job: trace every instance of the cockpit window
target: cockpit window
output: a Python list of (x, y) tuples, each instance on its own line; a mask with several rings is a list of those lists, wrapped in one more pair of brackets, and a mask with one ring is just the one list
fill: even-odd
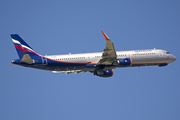
[(170, 52), (166, 52), (166, 54), (170, 54)]

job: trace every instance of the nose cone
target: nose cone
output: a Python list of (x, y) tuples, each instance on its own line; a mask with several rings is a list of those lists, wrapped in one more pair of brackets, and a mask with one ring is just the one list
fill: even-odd
[(173, 54), (171, 57), (172, 62), (176, 61), (176, 58)]

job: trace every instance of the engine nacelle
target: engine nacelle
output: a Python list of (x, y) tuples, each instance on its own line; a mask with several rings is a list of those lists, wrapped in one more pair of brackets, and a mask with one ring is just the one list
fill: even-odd
[(131, 66), (132, 62), (131, 58), (124, 58), (122, 59), (117, 59), (114, 63), (113, 61), (113, 65), (116, 65), (122, 67), (127, 67)]
[(95, 71), (94, 74), (95, 75), (99, 76), (100, 77), (112, 77), (113, 75), (113, 69), (107, 70), (99, 69)]

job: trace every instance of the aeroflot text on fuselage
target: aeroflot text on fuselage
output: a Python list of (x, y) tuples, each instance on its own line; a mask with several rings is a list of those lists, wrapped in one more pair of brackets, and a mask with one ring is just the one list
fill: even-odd
[(168, 52), (169, 51), (158, 49), (141, 50), (125, 51), (116, 51), (114, 45), (107, 35), (102, 31), (103, 34), (106, 40), (106, 45), (103, 51), (104, 52), (90, 53), (74, 54), (60, 55), (56, 55), (44, 56), (39, 54), (34, 50), (17, 34), (11, 34), (12, 40), (19, 56), (19, 59), (14, 60), (13, 59), (12, 64), (17, 65), (34, 68), (38, 69), (47, 70), (51, 71), (55, 73), (59, 73), (59, 72), (67, 74), (73, 73), (77, 74), (82, 72), (83, 73), (88, 71), (99, 77), (109, 77), (113, 76), (113, 69), (117, 68), (128, 67), (150, 66), (156, 65), (160, 67), (165, 66), (175, 61), (176, 57)]

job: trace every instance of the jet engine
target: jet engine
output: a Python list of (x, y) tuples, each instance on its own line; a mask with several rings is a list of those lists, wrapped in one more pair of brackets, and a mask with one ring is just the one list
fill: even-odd
[(94, 74), (95, 75), (99, 76), (100, 77), (112, 77), (113, 75), (113, 69), (107, 70), (99, 69), (95, 71)]
[(118, 59), (112, 63), (114, 64), (112, 65), (116, 65), (122, 67), (127, 67), (131, 66), (132, 62), (131, 58), (124, 58), (122, 59)]

